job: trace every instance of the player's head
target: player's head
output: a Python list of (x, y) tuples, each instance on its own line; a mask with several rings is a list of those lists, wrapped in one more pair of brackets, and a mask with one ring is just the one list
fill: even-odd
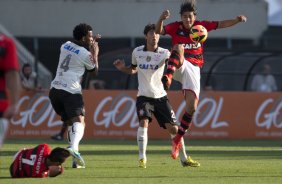
[(180, 11), (181, 19), (185, 28), (188, 29), (190, 29), (193, 25), (196, 19), (197, 10), (196, 7), (196, 0), (186, 0), (181, 4)]
[(271, 69), (270, 65), (266, 64), (265, 63), (262, 67), (262, 73), (263, 75), (267, 75), (271, 73)]
[(47, 158), (50, 162), (49, 162), (50, 164), (48, 165), (61, 165), (70, 155), (69, 151), (63, 148), (57, 147), (58, 148), (54, 148), (51, 153)]
[(157, 35), (155, 32), (155, 24), (152, 24), (150, 23), (146, 25), (143, 32), (144, 33), (147, 44), (149, 44), (153, 46), (158, 44), (159, 38), (160, 37), (158, 33)]
[(82, 23), (76, 26), (75, 27), (73, 31), (73, 38), (77, 41), (88, 46), (90, 45), (91, 41), (93, 41), (93, 37), (92, 28), (91, 26), (85, 23)]
[(22, 67), (22, 71), (23, 75), (27, 77), (31, 75), (32, 73), (32, 67), (29, 63), (25, 63)]

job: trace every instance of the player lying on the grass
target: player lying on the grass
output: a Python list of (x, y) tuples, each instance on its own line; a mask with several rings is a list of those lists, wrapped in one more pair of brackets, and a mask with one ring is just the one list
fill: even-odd
[(168, 19), (170, 15), (169, 10), (165, 10), (161, 15), (156, 25), (156, 33), (164, 35), (168, 33), (172, 38), (173, 49), (169, 59), (167, 69), (162, 79), (163, 84), (165, 89), (169, 89), (173, 78), (181, 83), (185, 101), (186, 103), (185, 112), (182, 118), (180, 127), (177, 134), (172, 142), (172, 156), (174, 159), (178, 157), (179, 150), (181, 146), (180, 141), (191, 125), (192, 118), (198, 104), (200, 92), (200, 68), (204, 65), (203, 54), (203, 43), (195, 43), (190, 39), (189, 35), (191, 27), (195, 25), (202, 25), (209, 31), (221, 28), (227, 28), (242, 22), (246, 22), (247, 18), (243, 15), (240, 15), (233, 19), (220, 21), (196, 21), (196, 0), (187, 0), (182, 3), (180, 10), (181, 21), (174, 22), (164, 26), (164, 20)]
[[(161, 82), (161, 78), (163, 74), (166, 61), (171, 53), (166, 49), (158, 47), (159, 35), (155, 33), (155, 24), (148, 24), (144, 29), (144, 33), (146, 41), (146, 44), (135, 48), (132, 54), (131, 66), (126, 67), (124, 61), (119, 59), (114, 62), (114, 66), (121, 71), (128, 74), (138, 74), (138, 91), (136, 103), (136, 107), (139, 120), (139, 127), (137, 133), (137, 139), (139, 150), (139, 167), (146, 168), (147, 157), (146, 156), (146, 151), (148, 139), (147, 133), (149, 124), (152, 120), (154, 114), (160, 126), (168, 130), (172, 137), (177, 133), (178, 127), (174, 112), (169, 102), (166, 91), (165, 91)], [(182, 148), (180, 154), (181, 164), (184, 166), (188, 166), (197, 167), (201, 165), (197, 162), (193, 161), (191, 157), (187, 157), (185, 150), (183, 138), (181, 141)]]
[(66, 149), (58, 147), (52, 150), (48, 144), (42, 144), (30, 149), (23, 148), (15, 154), (13, 162), (10, 167), (10, 171), (11, 177), (16, 178), (25, 178), (32, 177), (37, 178), (48, 177), (55, 177), (58, 175), (62, 174), (64, 170), (62, 165), (65, 161), (70, 155), (70, 152)]

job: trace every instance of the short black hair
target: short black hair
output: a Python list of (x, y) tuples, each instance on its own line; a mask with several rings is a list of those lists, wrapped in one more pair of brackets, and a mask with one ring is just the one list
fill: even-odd
[(23, 68), (27, 67), (31, 67), (31, 64), (29, 63), (25, 63), (23, 66)]
[(58, 148), (54, 148), (51, 153), (48, 157), (49, 160), (53, 162), (58, 162), (62, 164), (70, 155), (70, 152), (67, 150), (63, 148), (57, 147)]
[(147, 35), (148, 32), (152, 30), (155, 30), (155, 24), (150, 23), (146, 25), (143, 32), (145, 36), (146, 35)]
[(30, 63), (25, 63), (22, 67), (22, 71), (24, 74), (24, 69), (29, 67), (33, 68), (32, 67)]
[(181, 16), (184, 12), (193, 12), (195, 16), (197, 14), (196, 1), (197, 0), (185, 0), (181, 5), (180, 10), (180, 12), (179, 12)]
[(73, 31), (73, 38), (78, 41), (82, 39), (82, 37), (87, 36), (88, 32), (91, 31), (92, 31), (92, 27), (89, 25), (85, 23), (80, 23), (79, 25), (75, 26), (74, 30)]

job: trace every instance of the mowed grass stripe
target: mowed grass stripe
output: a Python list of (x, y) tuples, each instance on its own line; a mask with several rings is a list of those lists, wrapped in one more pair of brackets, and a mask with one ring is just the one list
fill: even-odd
[(226, 183), (230, 184), (247, 183), (263, 184), (282, 183), (282, 145), (281, 141), (239, 141), (191, 140), (185, 141), (189, 144), (186, 147), (187, 153), (191, 155), (193, 159), (197, 160), (201, 163), (201, 167), (197, 168), (183, 168), (178, 160), (171, 159), (170, 154), (170, 144), (169, 140), (165, 141), (149, 140), (147, 155), (148, 158), (147, 169), (138, 168), (138, 148), (134, 140), (127, 141), (125, 140), (100, 140), (82, 141), (80, 148), (81, 153), (85, 160), (87, 165), (86, 169), (71, 169), (71, 158), (65, 164), (65, 172), (61, 175), (55, 178), (41, 179), (10, 179), (8, 169), (12, 160), (13, 155), (21, 148), (26, 147), (32, 147), (42, 143), (49, 143), (53, 149), (58, 146), (63, 147), (67, 147), (67, 141), (58, 142), (49, 140), (7, 140), (0, 153), (0, 184), (9, 183), (38, 183), (43, 184), (47, 183), (66, 184), (72, 183), (119, 184), (132, 184), (147, 183), (157, 184), (200, 183), (211, 184)]

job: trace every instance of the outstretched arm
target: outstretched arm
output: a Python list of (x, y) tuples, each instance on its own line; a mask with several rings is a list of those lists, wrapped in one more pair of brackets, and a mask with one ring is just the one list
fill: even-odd
[(218, 29), (219, 28), (225, 28), (230, 27), (237, 24), (238, 23), (242, 22), (246, 22), (247, 21), (247, 17), (243, 15), (241, 15), (237, 16), (235, 19), (227, 20), (219, 21)]
[(119, 70), (127, 74), (133, 74), (137, 73), (137, 71), (136, 67), (129, 66), (127, 67), (126, 68), (124, 60), (123, 60), (118, 59), (114, 61), (113, 65)]
[(164, 20), (168, 19), (170, 15), (170, 14), (169, 10), (165, 10), (161, 15), (159, 18), (158, 23), (157, 21), (155, 31), (157, 34), (161, 34), (164, 35), (165, 33), (164, 29), (163, 28), (163, 24)]

